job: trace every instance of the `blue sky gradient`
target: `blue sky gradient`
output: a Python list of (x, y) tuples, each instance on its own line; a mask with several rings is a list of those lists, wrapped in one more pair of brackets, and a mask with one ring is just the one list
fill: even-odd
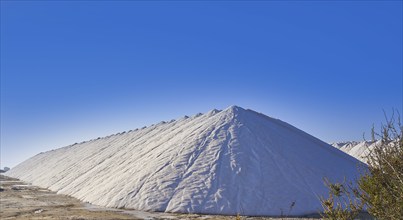
[(81, 141), (111, 134), (213, 109), (222, 109), (234, 104), (261, 112), (289, 123), (325, 141), (361, 140), (364, 131), (368, 133), (372, 124), (379, 125), (383, 120), (383, 109), (389, 113), (394, 108), (402, 111), (402, 1), (325, 1), (321, 2), (243, 1), (150, 2), (142, 1), (1, 1), (1, 166), (12, 166), (40, 152)]

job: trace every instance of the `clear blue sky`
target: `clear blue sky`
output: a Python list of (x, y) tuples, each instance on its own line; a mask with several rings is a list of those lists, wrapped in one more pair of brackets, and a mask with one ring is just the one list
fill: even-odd
[(394, 108), (402, 110), (402, 1), (325, 1), (321, 2), (243, 1), (152, 2), (110, 1), (1, 1), (1, 166), (12, 166), (40, 152), (74, 143), (179, 117), (208, 111), (214, 108), (221, 109), (233, 104), (252, 109), (287, 122), (327, 142), (347, 140), (361, 140), (363, 132), (368, 132), (372, 124), (379, 125), (383, 120), (383, 109), (389, 113)]

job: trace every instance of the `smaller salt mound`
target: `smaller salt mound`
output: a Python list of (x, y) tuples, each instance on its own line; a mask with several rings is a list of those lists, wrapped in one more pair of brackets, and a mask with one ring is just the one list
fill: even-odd
[(379, 141), (369, 141), (355, 142), (355, 141), (336, 143), (332, 143), (331, 145), (352, 156), (365, 163), (367, 162), (367, 157), (370, 153), (370, 151), (381, 144), (381, 140), (377, 140)]

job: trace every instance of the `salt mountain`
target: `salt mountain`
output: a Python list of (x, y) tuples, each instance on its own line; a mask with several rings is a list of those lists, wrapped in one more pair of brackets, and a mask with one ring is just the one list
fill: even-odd
[(317, 212), (322, 209), (317, 197), (328, 194), (323, 182), (323, 176), (335, 181), (357, 178), (357, 165), (363, 165), (358, 160), (306, 133), (280, 120), (271, 118), (262, 114), (235, 106), (232, 106), (223, 111), (213, 110), (207, 113), (156, 124), (149, 127), (68, 146), (36, 155), (10, 170), (7, 175), (18, 178), (36, 185), (101, 206), (154, 211), (190, 213), (225, 214), (233, 215), (237, 214), (258, 216), (303, 215)]

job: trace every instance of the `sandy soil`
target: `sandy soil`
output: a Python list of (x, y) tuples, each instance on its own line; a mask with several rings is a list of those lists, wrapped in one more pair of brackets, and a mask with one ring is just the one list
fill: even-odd
[[(97, 219), (159, 219), (169, 219), (173, 220), (180, 219), (205, 220), (228, 219), (236, 219), (236, 216), (218, 216), (208, 215), (186, 214), (161, 213), (155, 212), (145, 212), (132, 210), (112, 209), (96, 206), (82, 202), (74, 198), (56, 193), (51, 191), (28, 184), (16, 179), (0, 175), (0, 219), (78, 219), (82, 220)], [(271, 218), (241, 217), (241, 219), (275, 219)]]

